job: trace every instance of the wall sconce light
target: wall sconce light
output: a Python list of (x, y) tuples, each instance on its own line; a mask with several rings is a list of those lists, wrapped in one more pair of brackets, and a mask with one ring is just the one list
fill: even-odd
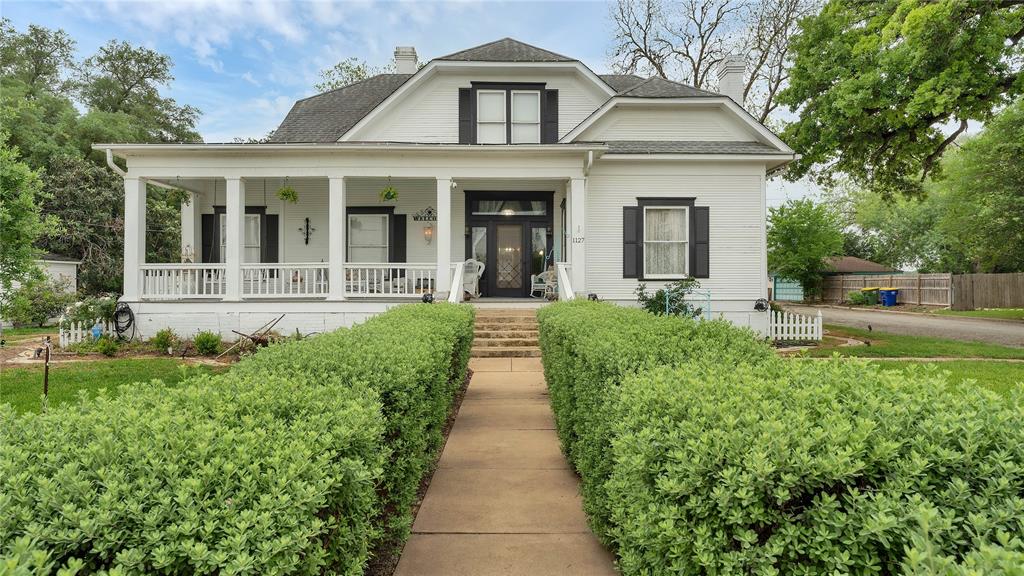
[(429, 245), (432, 241), (434, 233), (434, 228), (432, 224), (429, 224), (423, 227), (423, 234), (425, 242)]

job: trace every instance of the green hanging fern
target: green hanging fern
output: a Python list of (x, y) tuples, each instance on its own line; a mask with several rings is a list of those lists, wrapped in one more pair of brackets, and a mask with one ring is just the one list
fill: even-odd
[(285, 185), (287, 186), (283, 186), (277, 190), (277, 196), (280, 200), (285, 201), (291, 203), (296, 203), (298, 199), (297, 191), (293, 187)]
[(398, 192), (393, 186), (389, 185), (379, 191), (379, 196), (381, 200), (386, 202), (391, 201), (397, 200), (398, 196)]

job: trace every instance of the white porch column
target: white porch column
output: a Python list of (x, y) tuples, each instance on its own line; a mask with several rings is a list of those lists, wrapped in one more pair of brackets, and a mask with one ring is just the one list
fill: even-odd
[(244, 241), (245, 195), (244, 182), (239, 178), (226, 178), (226, 202), (225, 213), (226, 217), (225, 262), (226, 288), (225, 300), (237, 301), (241, 299), (241, 265), (244, 259)]
[(141, 296), (141, 273), (140, 266), (145, 263), (146, 213), (146, 182), (137, 178), (124, 178), (125, 192), (124, 245), (123, 272), (123, 291), (122, 300), (129, 301), (138, 301)]
[(452, 240), (451, 195), (451, 188), (452, 182), (451, 178), (436, 178), (437, 190), (437, 217), (436, 238), (435, 242), (437, 263), (437, 281), (436, 291), (440, 296), (449, 294), (451, 287), (451, 244)]
[(197, 249), (196, 234), (197, 229), (196, 225), (198, 209), (198, 198), (195, 192), (189, 191), (187, 194), (187, 203), (183, 202), (181, 206), (181, 255), (183, 261), (188, 260), (192, 262), (197, 262), (201, 259), (199, 247)]
[(329, 184), (328, 228), (329, 242), (328, 252), (329, 278), (329, 287), (328, 300), (344, 300), (344, 271), (343, 266), (345, 257), (346, 235), (346, 226), (345, 207), (346, 203), (345, 192), (345, 183), (343, 177), (330, 177)]
[(586, 294), (585, 256), (585, 178), (571, 178), (569, 190), (570, 228), (570, 236), (569, 261), (571, 265), (571, 272), (570, 279), (573, 291), (577, 294)]

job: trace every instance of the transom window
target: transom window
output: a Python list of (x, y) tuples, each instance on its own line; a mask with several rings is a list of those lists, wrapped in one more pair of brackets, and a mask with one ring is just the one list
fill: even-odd
[(688, 237), (689, 208), (684, 206), (646, 206), (644, 210), (644, 251), (644, 277), (655, 279), (683, 278), (688, 274)]
[(540, 143), (541, 127), (540, 90), (515, 90), (477, 89), (476, 116), (477, 144)]
[(389, 214), (377, 213), (379, 214), (348, 214), (348, 261), (356, 263), (385, 263), (389, 261), (389, 232), (388, 228)]

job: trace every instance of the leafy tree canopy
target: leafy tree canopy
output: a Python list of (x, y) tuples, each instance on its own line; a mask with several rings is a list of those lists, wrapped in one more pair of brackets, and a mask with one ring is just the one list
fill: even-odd
[(355, 57), (351, 57), (340, 61), (333, 66), (320, 71), (320, 81), (314, 86), (317, 91), (324, 92), (343, 87), (378, 74), (393, 73), (394, 69), (393, 63), (386, 66), (371, 66), (365, 61)]
[(70, 88), (68, 73), (75, 68), (74, 54), (76, 42), (63, 30), (50, 30), (41, 26), (29, 25), (25, 34), (18, 34), (6, 18), (0, 21), (0, 76), (19, 79), (27, 88), (26, 92), (30, 97), (47, 92), (57, 92)]
[(843, 246), (843, 236), (840, 221), (835, 211), (829, 206), (804, 199), (787, 201), (783, 206), (769, 209), (769, 227), (767, 236), (768, 266), (770, 272), (779, 276), (800, 281), (805, 291), (811, 294), (820, 294), (824, 275), (829, 269), (826, 258), (840, 254)]
[(859, 185), (886, 193), (919, 194), (925, 177), (938, 171), (943, 153), (967, 127), (970, 120), (987, 122), (995, 112), (1024, 91), (1024, 77), (1021, 72), (1024, 55), (1024, 0), (885, 0), (881, 1), (831, 0), (818, 15), (805, 18), (790, 45), (794, 60), (787, 88), (779, 95), (779, 101), (799, 112), (799, 120), (787, 126), (782, 137), (804, 156), (792, 165), (787, 177), (794, 180), (811, 173), (821, 183), (830, 184), (838, 173), (848, 175)]

